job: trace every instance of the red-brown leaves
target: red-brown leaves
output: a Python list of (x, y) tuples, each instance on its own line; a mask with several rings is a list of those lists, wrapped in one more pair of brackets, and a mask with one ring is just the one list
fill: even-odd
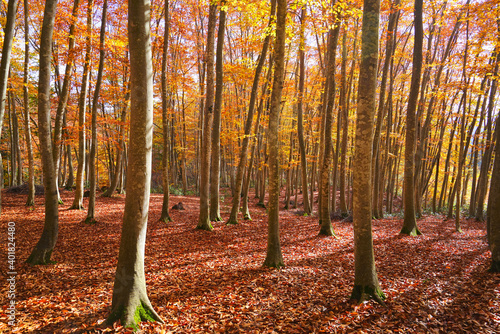
[[(285, 333), (374, 331), (387, 332), (495, 332), (500, 330), (500, 276), (487, 273), (490, 256), (485, 238), (485, 224), (472, 221), (462, 221), (463, 234), (454, 233), (454, 224), (437, 217), (426, 217), (418, 222), (423, 235), (418, 237), (406, 237), (398, 235), (401, 224), (400, 218), (373, 221), (377, 267), (382, 289), (388, 298), (386, 308), (370, 302), (356, 306), (348, 303), (353, 283), (353, 259), (352, 223), (333, 222), (338, 239), (318, 237), (317, 218), (300, 216), (291, 211), (281, 211), (281, 238), (285, 267), (279, 271), (262, 268), (266, 250), (267, 216), (265, 210), (252, 204), (252, 221), (240, 221), (240, 225), (232, 226), (216, 223), (212, 232), (195, 230), (198, 216), (198, 198), (173, 196), (171, 201), (185, 203), (187, 210), (170, 212), (174, 222), (166, 224), (158, 221), (161, 209), (161, 195), (152, 195), (146, 254), (146, 274), (149, 296), (155, 308), (165, 321), (164, 325), (147, 323), (140, 326), (146, 332), (171, 332)], [(0, 239), (5, 246), (7, 221), (16, 221), (17, 289), (17, 332), (127, 332), (120, 326), (100, 328), (110, 309), (112, 288), (116, 265), (124, 201), (124, 197), (98, 198), (96, 216), (99, 223), (91, 226), (83, 223), (86, 211), (65, 211), (71, 202), (72, 193), (62, 192), (66, 205), (60, 206), (60, 235), (53, 255), (56, 265), (31, 267), (23, 263), (39, 237), (43, 223), (43, 199), (38, 196), (34, 210), (24, 206), (25, 196), (4, 194)], [(0, 331), (7, 331), (5, 308), (6, 303), (2, 302)], [(0, 300), (5, 301), (7, 284), (0, 284)], [(223, 218), (228, 218), (229, 201), (221, 207)], [(6, 271), (1, 271), (1, 278), (4, 283)]]

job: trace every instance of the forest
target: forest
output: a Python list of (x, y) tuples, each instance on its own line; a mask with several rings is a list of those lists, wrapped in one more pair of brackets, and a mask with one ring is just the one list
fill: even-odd
[(0, 87), (0, 237), (2, 252), (0, 270), (0, 332), (74, 333), (141, 332), (166, 333), (229, 333), (470, 332), (495, 333), (500, 332), (500, 125), (498, 94), (500, 55), (500, 2), (496, 0), (209, 0), (3, 0), (0, 5), (1, 40)]

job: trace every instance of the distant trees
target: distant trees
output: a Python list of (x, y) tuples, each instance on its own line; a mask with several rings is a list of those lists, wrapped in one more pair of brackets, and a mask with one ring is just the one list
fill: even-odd
[[(413, 15), (409, 3), (395, 0), (380, 10), (377, 0), (366, 0), (364, 4), (339, 1), (298, 3), (287, 7), (286, 1), (187, 1), (131, 2), (131, 18), (147, 25), (136, 44), (125, 39), (126, 2), (114, 0), (104, 1), (102, 15), (92, 0), (61, 3), (58, 9), (66, 20), (54, 20), (56, 1), (46, 1), (40, 42), (36, 35), (41, 3), (23, 0), (24, 22), (15, 24), (16, 0), (9, 0), (0, 71), (0, 163), (1, 185), (18, 186), (21, 180), (29, 180), (28, 206), (35, 204), (35, 182), (45, 184), (45, 229), (27, 262), (34, 264), (50, 263), (58, 231), (58, 188), (74, 191), (73, 209), (83, 209), (85, 189), (90, 188), (88, 222), (94, 222), (96, 197), (129, 191), (146, 207), (146, 188), (164, 192), (161, 219), (169, 222), (169, 193), (200, 196), (198, 229), (213, 230), (212, 222), (226, 219), (227, 224), (238, 224), (240, 217), (250, 221), (253, 200), (269, 213), (267, 266), (278, 267), (284, 265), (279, 240), (279, 209), (296, 207), (301, 214), (318, 217), (321, 235), (334, 236), (332, 220), (354, 214), (356, 274), (353, 299), (382, 298), (374, 266), (371, 219), (404, 210), (402, 234), (419, 235), (418, 218), (429, 211), (448, 214), (458, 232), (464, 207), (478, 220), (487, 220), (493, 263), (496, 255), (495, 195), (498, 148), (498, 69), (500, 60), (498, 16), (488, 6), (490, 2), (415, 1)], [(142, 122), (149, 122), (155, 135), (137, 147), (124, 140)], [(99, 43), (91, 18), (102, 16)], [(144, 215), (137, 219), (139, 228), (126, 218), (126, 225), (145, 230)], [(142, 110), (136, 86), (148, 93)], [(141, 159), (141, 167), (152, 170), (150, 176), (129, 163)], [(151, 163), (136, 156), (138, 150), (147, 155), (153, 151)], [(364, 14), (363, 31), (359, 37), (361, 8)], [(135, 254), (142, 254), (140, 242), (134, 242)], [(147, 57), (147, 63), (138, 64), (137, 57)], [(150, 4), (150, 17), (141, 13)], [(145, 289), (138, 273), (138, 289)], [(229, 193), (231, 198), (230, 213), (226, 206)], [(40, 52), (40, 62), (30, 61)], [(20, 39), (11, 39), (15, 30)], [(376, 34), (382, 23), (386, 28)], [(489, 212), (485, 217), (486, 200)]]

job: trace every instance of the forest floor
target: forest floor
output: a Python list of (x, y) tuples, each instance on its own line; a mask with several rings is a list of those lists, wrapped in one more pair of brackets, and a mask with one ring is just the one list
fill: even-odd
[[(257, 200), (252, 199), (251, 211), (253, 219), (231, 227), (216, 221), (212, 232), (195, 230), (198, 217), (199, 198), (188, 196), (171, 196), (171, 205), (183, 201), (186, 211), (170, 211), (173, 222), (166, 224), (158, 221), (161, 211), (162, 195), (152, 194), (147, 239), (145, 265), (149, 299), (166, 324), (145, 323), (140, 326), (142, 332), (165, 333), (324, 333), (335, 332), (396, 333), (500, 333), (500, 275), (488, 273), (490, 254), (485, 238), (486, 223), (462, 220), (463, 233), (454, 233), (454, 223), (438, 216), (427, 216), (418, 220), (422, 236), (412, 237), (398, 235), (403, 220), (395, 217), (373, 221), (375, 254), (379, 280), (387, 299), (385, 307), (371, 302), (355, 305), (349, 301), (354, 276), (353, 223), (335, 221), (333, 226), (338, 238), (318, 236), (319, 229), (317, 218), (301, 216), (298, 210), (280, 211), (280, 232), (285, 267), (280, 270), (262, 268), (266, 256), (267, 218), (265, 209), (256, 206)], [(60, 225), (58, 241), (52, 258), (57, 264), (32, 267), (23, 263), (40, 237), (44, 220), (43, 197), (37, 196), (35, 208), (25, 207), (25, 195), (4, 194), (0, 227), (1, 257), (0, 274), (0, 332), (24, 333), (125, 332), (119, 324), (111, 328), (100, 327), (110, 311), (113, 283), (116, 268), (124, 202), (124, 195), (108, 198), (98, 198), (96, 211), (97, 225), (84, 225), (85, 211), (67, 211), (73, 199), (71, 191), (62, 193), (65, 204), (60, 207)], [(16, 327), (7, 327), (7, 226), (9, 221), (15, 222), (16, 253)], [(221, 208), (222, 217), (227, 220), (230, 210), (230, 197), (226, 198)]]

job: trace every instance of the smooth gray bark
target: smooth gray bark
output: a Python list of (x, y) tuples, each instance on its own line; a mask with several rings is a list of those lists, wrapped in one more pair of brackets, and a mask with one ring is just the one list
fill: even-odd
[(26, 262), (33, 265), (40, 264), (47, 264), (51, 263), (51, 256), (57, 240), (58, 232), (58, 200), (56, 171), (52, 153), (53, 148), (51, 139), (50, 96), (50, 90), (52, 47), (52, 38), (56, 13), (57, 0), (46, 0), (41, 34), (40, 47), (39, 76), (38, 87), (38, 127), (43, 175), (43, 180), (45, 191), (45, 218), (43, 231), (41, 236)]
[[(2, 51), (2, 58), (0, 64), (0, 138), (2, 133), (2, 127), (4, 119), (5, 109), (7, 94), (7, 86), (10, 64), (11, 53), (13, 41), (15, 22), (18, 4), (18, 0), (9, 0), (7, 12), (7, 18), (6, 25), (4, 29), (4, 37)], [(1, 213), (1, 190), (3, 186), (3, 181), (0, 185), (0, 215)], [(2, 160), (0, 156), (0, 163)]]
[(351, 298), (359, 303), (367, 299), (373, 299), (383, 304), (384, 295), (380, 288), (375, 267), (371, 220), (372, 222), (372, 194), (371, 190), (372, 176), (372, 152), (376, 89), (377, 83), (378, 47), (380, 4), (380, 0), (365, 0), (363, 11), (362, 36), (362, 44), (360, 68), (358, 91), (358, 100), (353, 168), (353, 206), (354, 240), (355, 272), (353, 292)]
[[(280, 243), (279, 230), (279, 194), (280, 190), (279, 183), (279, 140), (278, 136), (281, 101), (284, 79), (285, 38), (286, 28), (287, 0), (277, 0), (277, 7), (276, 37), (274, 46), (275, 56), (273, 85), (271, 99), (271, 105), (269, 115), (269, 124), (267, 132), (267, 139), (269, 155), (269, 195), (268, 218), (268, 230), (267, 253), (263, 266), (278, 268), (284, 266)], [(239, 194), (234, 195), (239, 196)]]
[(130, 53), (131, 109), (129, 145), (130, 149), (127, 171), (127, 190), (118, 261), (113, 290), (112, 310), (106, 322), (111, 324), (120, 318), (122, 326), (137, 328), (137, 323), (143, 321), (162, 321), (153, 308), (147, 296), (144, 268), (144, 262), (151, 179), (153, 130), (153, 83), (150, 23), (150, 2), (146, 0), (129, 0), (128, 34)]
[(105, 44), (104, 46), (106, 32), (107, 10), (107, 0), (104, 0), (102, 12), (99, 48), (99, 62), (95, 88), (92, 102), (92, 106), (91, 119), (92, 117), (91, 134), (92, 138), (91, 143), (89, 161), (89, 177), (90, 189), (88, 209), (86, 222), (91, 224), (96, 223), (95, 217), (95, 213), (96, 191), (98, 182), (97, 177), (97, 163), (96, 159), (97, 151), (97, 110), (104, 67), (105, 55)]

